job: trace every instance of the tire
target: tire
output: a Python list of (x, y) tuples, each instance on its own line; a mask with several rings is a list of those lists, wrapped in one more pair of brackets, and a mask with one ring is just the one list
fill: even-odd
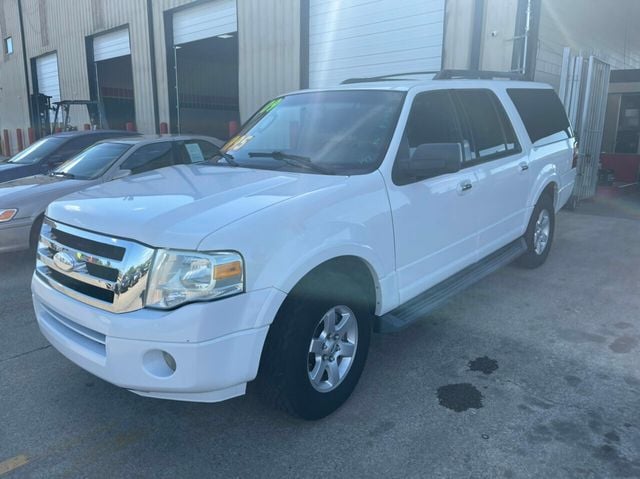
[[(555, 231), (555, 214), (553, 200), (549, 195), (543, 195), (538, 201), (534, 209), (524, 236), (528, 250), (518, 259), (518, 264), (524, 268), (533, 269), (542, 265), (546, 260), (550, 251)], [(546, 242), (543, 240), (546, 235)], [(538, 228), (538, 234), (535, 233)]]
[[(356, 386), (366, 362), (372, 330), (372, 307), (363, 289), (346, 275), (337, 273), (328, 273), (307, 279), (293, 290), (283, 304), (270, 328), (262, 355), (257, 385), (262, 398), (272, 405), (294, 416), (309, 420), (316, 420), (331, 414), (347, 400)], [(341, 327), (334, 330), (334, 334), (343, 334), (339, 339), (326, 336), (332, 322)]]

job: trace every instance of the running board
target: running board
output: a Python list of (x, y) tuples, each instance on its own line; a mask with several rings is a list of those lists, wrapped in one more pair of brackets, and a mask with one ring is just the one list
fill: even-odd
[(375, 332), (386, 333), (399, 331), (417, 320), (422, 318), (446, 302), (453, 296), (461, 292), (480, 280), (504, 266), (510, 263), (523, 254), (527, 249), (525, 238), (520, 238), (459, 272), (390, 312), (376, 318), (374, 328)]

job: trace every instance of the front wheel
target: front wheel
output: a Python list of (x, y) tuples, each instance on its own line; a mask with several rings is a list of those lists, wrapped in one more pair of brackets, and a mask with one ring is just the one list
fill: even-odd
[(340, 274), (330, 278), (324, 277), (294, 290), (284, 303), (269, 331), (263, 354), (258, 380), (261, 394), (271, 404), (293, 415), (309, 420), (319, 419), (333, 412), (346, 401), (356, 386), (365, 364), (371, 336), (371, 311), (366, 297), (359, 286)]
[(527, 245), (527, 250), (524, 255), (519, 258), (518, 264), (523, 267), (532, 269), (541, 266), (547, 259), (553, 239), (555, 227), (555, 213), (552, 199), (546, 195), (539, 199), (534, 209), (524, 237)]

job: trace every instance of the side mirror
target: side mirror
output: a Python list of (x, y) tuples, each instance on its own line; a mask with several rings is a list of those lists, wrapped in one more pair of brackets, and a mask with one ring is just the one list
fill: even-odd
[(112, 178), (112, 180), (120, 179), (128, 176), (132, 174), (131, 170), (125, 169), (121, 169), (116, 172)]
[(422, 144), (417, 147), (410, 159), (404, 162), (403, 173), (408, 176), (421, 178), (425, 179), (449, 173), (454, 173), (460, 170), (462, 166), (463, 156), (462, 144), (458, 143), (432, 143), (428, 144)]

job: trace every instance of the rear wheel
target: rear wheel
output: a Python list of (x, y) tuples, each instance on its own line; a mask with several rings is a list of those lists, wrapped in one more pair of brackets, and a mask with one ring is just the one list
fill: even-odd
[(527, 229), (524, 237), (527, 245), (527, 250), (525, 254), (519, 258), (518, 264), (526, 268), (536, 268), (542, 265), (547, 259), (553, 239), (555, 227), (555, 215), (553, 201), (549, 195), (544, 195), (538, 201), (534, 209)]
[(270, 329), (263, 354), (258, 381), (262, 397), (273, 405), (293, 415), (310, 420), (319, 419), (332, 413), (346, 401), (356, 386), (365, 364), (371, 336), (371, 309), (368, 299), (360, 287), (344, 275), (335, 273), (315, 280), (309, 280), (292, 292), (283, 305)]

